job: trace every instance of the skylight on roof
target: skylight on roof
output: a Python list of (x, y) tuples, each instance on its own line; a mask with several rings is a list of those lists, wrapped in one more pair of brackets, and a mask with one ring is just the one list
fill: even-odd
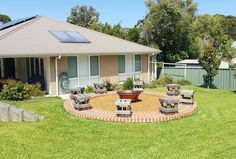
[(91, 43), (90, 41), (79, 33), (78, 32), (66, 31), (50, 31), (51, 34), (61, 42), (64, 43)]

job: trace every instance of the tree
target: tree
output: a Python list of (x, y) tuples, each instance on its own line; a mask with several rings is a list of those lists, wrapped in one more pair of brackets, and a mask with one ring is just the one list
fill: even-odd
[(150, 0), (146, 2), (149, 12), (143, 21), (139, 21), (139, 26), (142, 30), (142, 39), (144, 40), (144, 44), (151, 46), (158, 46), (162, 51), (161, 55), (159, 60), (166, 62), (176, 62), (186, 58), (195, 56), (195, 53), (190, 52), (197, 50), (189, 47), (195, 42), (191, 32), (191, 23), (194, 19), (197, 8), (197, 4), (189, 0), (158, 0), (156, 1)]
[(227, 35), (231, 37), (234, 40), (236, 40), (236, 17), (232, 16), (216, 15), (215, 16), (219, 18), (220, 18), (221, 23), (222, 27)]
[(221, 19), (219, 17), (208, 15), (200, 15), (202, 16), (198, 16), (192, 24), (193, 32), (195, 37), (197, 37), (202, 41), (200, 47), (202, 47), (203, 49), (204, 46), (209, 44), (209, 43), (213, 45), (213, 47), (217, 49), (217, 51), (221, 53), (221, 59), (227, 60), (229, 61), (235, 56), (235, 52), (232, 46), (233, 41), (232, 40), (227, 34), (224, 30), (221, 23)]
[(133, 42), (138, 43), (139, 43), (140, 37), (140, 35), (141, 33), (139, 28), (129, 28), (127, 32), (127, 36), (126, 39)]
[(97, 24), (93, 24), (91, 27), (91, 29), (104, 33), (109, 35), (118, 37), (119, 38), (126, 39), (127, 35), (127, 31), (123, 28), (122, 28), (120, 24), (114, 25), (114, 26), (107, 24), (109, 23), (102, 24), (104, 23), (95, 23)]
[(85, 6), (87, 5), (79, 6), (77, 5), (71, 9), (71, 15), (67, 18), (67, 22), (84, 27), (89, 28), (94, 24), (98, 22), (99, 17), (99, 13), (96, 10), (96, 9), (91, 6)]
[(213, 87), (214, 76), (216, 76), (218, 72), (219, 67), (221, 62), (221, 56), (217, 49), (211, 44), (204, 46), (203, 53), (203, 55), (199, 57), (199, 62), (202, 66), (204, 70), (205, 69), (207, 73), (208, 74), (204, 75), (203, 74), (204, 84), (207, 88)]
[(11, 19), (10, 17), (6, 15), (0, 14), (0, 23), (2, 23), (3, 24), (8, 22), (12, 20)]

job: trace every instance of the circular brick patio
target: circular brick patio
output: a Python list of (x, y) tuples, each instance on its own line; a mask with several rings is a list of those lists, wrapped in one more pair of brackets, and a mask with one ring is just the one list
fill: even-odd
[[(82, 118), (92, 119), (99, 120), (117, 122), (162, 122), (180, 118), (188, 116), (196, 112), (197, 110), (197, 106), (196, 102), (192, 105), (179, 104), (179, 112), (178, 114), (168, 115), (163, 114), (158, 111), (146, 112), (133, 112), (131, 117), (117, 117), (115, 113), (115, 112), (100, 109), (96, 108), (95, 107), (89, 110), (84, 110), (80, 111), (75, 109), (74, 108), (72, 104), (72, 100), (66, 100), (64, 104), (64, 107), (67, 112), (75, 116)], [(154, 95), (158, 97), (164, 97), (167, 95), (163, 93), (149, 92), (144, 92), (143, 94), (151, 95), (153, 96)], [(98, 97), (108, 95), (106, 94), (91, 94), (91, 98), (94, 99)], [(110, 92), (107, 94), (114, 94), (117, 92)], [(157, 102), (159, 102), (158, 99)], [(131, 106), (132, 108), (132, 103)]]

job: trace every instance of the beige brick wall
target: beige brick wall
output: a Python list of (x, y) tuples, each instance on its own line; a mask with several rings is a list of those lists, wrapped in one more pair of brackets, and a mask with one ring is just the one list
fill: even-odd
[(110, 80), (111, 83), (117, 83), (118, 81), (118, 55), (111, 55), (107, 56), (100, 56), (100, 77), (101, 81), (105, 80), (107, 80), (105, 79)]
[(143, 54), (142, 57), (142, 80), (147, 83), (148, 81), (148, 54)]
[(67, 68), (68, 70), (67, 65), (68, 67), (67, 61), (67, 57), (61, 57), (61, 59), (58, 59), (58, 75), (59, 77), (61, 73), (64, 72), (68, 72)]

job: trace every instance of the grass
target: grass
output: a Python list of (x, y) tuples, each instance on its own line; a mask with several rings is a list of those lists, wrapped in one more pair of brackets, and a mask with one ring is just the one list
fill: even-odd
[[(46, 117), (43, 122), (33, 123), (0, 123), (0, 153), (1, 159), (18, 158), (18, 159), (35, 158), (61, 158), (65, 159), (84, 158), (135, 158), (182, 158), (236, 158), (236, 93), (225, 90), (211, 90), (190, 86), (184, 89), (195, 89), (199, 110), (197, 113), (189, 117), (168, 122), (162, 123), (116, 123), (82, 119), (71, 116), (63, 110), (63, 101), (58, 98), (38, 99), (21, 102), (12, 102), (18, 106), (33, 111)], [(162, 88), (160, 89), (153, 89), (149, 91), (166, 91)]]

